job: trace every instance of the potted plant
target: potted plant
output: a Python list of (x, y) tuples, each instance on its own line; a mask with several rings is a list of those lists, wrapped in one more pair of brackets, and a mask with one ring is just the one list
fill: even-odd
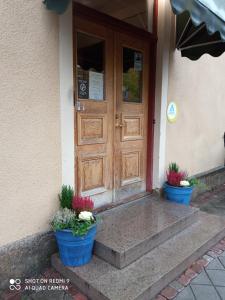
[(94, 204), (90, 197), (79, 197), (73, 195), (73, 190), (69, 187), (63, 185), (61, 194), (59, 198), (60, 202), (60, 209), (54, 216), (51, 222), (52, 227), (54, 231), (58, 246), (59, 250), (59, 255), (61, 260), (64, 265), (73, 267), (80, 266), (86, 264), (91, 260), (94, 241), (96, 233), (96, 225), (97, 221), (95, 217), (92, 212), (94, 207)]
[(170, 201), (186, 205), (189, 205), (190, 203), (191, 198), (194, 186), (197, 184), (197, 180), (195, 178), (189, 179), (187, 173), (181, 170), (180, 170), (179, 166), (175, 163), (170, 163), (169, 167), (166, 174), (167, 180), (167, 181), (164, 185), (164, 193), (167, 199)]

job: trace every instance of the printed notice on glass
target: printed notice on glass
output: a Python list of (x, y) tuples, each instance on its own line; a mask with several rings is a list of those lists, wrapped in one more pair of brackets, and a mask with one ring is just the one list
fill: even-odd
[(95, 100), (103, 100), (103, 81), (104, 75), (101, 73), (90, 71), (89, 72), (89, 98)]

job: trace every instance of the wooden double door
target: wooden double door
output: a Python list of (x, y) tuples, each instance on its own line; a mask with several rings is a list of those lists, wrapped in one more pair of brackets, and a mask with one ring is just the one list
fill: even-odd
[(97, 23), (75, 15), (74, 26), (74, 63), (75, 97), (75, 162), (76, 194), (86, 196), (90, 196), (94, 199), (96, 207), (122, 200), (146, 191), (147, 147), (147, 131), (149, 68), (149, 43), (146, 39), (133, 36), (127, 32), (117, 31), (105, 25)]

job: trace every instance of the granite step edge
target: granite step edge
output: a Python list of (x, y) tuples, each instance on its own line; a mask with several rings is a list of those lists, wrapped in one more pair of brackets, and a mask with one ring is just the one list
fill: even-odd
[(113, 248), (109, 247), (102, 242), (97, 240), (95, 241), (94, 252), (95, 255), (109, 263), (119, 269), (123, 269), (124, 268), (138, 259), (153, 249), (166, 241), (193, 224), (198, 221), (199, 209), (194, 208), (191, 213), (179, 219), (175, 222), (169, 225), (162, 230), (153, 235), (147, 237), (143, 240), (141, 240), (135, 245), (131, 247), (120, 252)]

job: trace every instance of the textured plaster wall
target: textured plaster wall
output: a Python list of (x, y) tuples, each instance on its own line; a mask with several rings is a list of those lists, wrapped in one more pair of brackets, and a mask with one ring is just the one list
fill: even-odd
[(202, 56), (198, 61), (192, 61), (186, 58), (182, 58), (179, 52), (173, 50), (174, 40), (172, 37), (171, 45), (169, 75), (169, 81), (168, 102), (175, 101), (178, 106), (179, 113), (178, 114), (177, 122), (173, 124), (167, 123), (166, 148), (166, 164), (172, 161), (176, 161), (192, 175), (210, 170), (210, 169), (224, 165), (225, 152), (222, 138), (225, 131), (225, 84), (224, 80), (225, 62), (225, 54), (218, 58), (207, 55)]
[(0, 5), (0, 184), (1, 188), (0, 199), (0, 246), (38, 232), (41, 232), (49, 228), (48, 222), (57, 205), (57, 196), (61, 183), (60, 124), (59, 99), (59, 72), (58, 17), (45, 9), (41, 0), (1, 0)]

